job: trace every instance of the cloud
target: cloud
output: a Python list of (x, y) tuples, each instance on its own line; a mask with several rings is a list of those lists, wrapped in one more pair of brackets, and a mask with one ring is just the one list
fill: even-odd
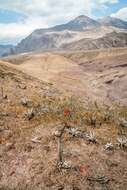
[(26, 19), (24, 21), (20, 21), (15, 23), (8, 23), (10, 24), (4, 23), (0, 23), (0, 43), (16, 43), (21, 39), (25, 37), (31, 33), (34, 29), (40, 28), (47, 27), (66, 22), (75, 17), (81, 14), (91, 15), (91, 2), (88, 0), (81, 0), (77, 1), (69, 0), (62, 1), (58, 0), (23, 0), (16, 0), (10, 1), (12, 0), (5, 0), (7, 1), (0, 0), (0, 9), (5, 10), (10, 10), (16, 12), (18, 12), (24, 15)]
[(119, 0), (100, 0), (99, 2), (103, 4), (107, 3), (108, 4), (114, 4), (119, 2)]
[(90, 15), (93, 8), (101, 6), (101, 5), (118, 3), (120, 1), (118, 0), (80, 0), (76, 1), (72, 0), (66, 0), (62, 1), (58, 0), (16, 0), (10, 1), (12, 0), (5, 0), (7, 1), (0, 0), (0, 8), (5, 9), (13, 10), (14, 11), (21, 12), (24, 14), (28, 15), (33, 14), (31, 15), (47, 16), (52, 14), (53, 12), (58, 14), (63, 12), (67, 14), (68, 14), (68, 11), (73, 12), (75, 15), (75, 9), (77, 13), (80, 13), (81, 11), (89, 15)]
[(81, 14), (84, 14), (88, 16), (93, 17), (93, 10), (97, 10), (102, 11), (102, 9), (106, 9), (108, 4), (118, 3), (118, 0), (77, 0), (79, 1), (71, 0), (66, 0), (62, 1), (58, 0), (12, 0), (14, 1), (9, 0), (3, 1), (5, 0), (0, 0), (0, 9), (5, 10), (10, 10), (21, 14), (25, 16), (25, 20), (23, 21), (19, 21), (15, 23), (7, 23), (9, 24), (0, 23), (0, 43), (15, 43), (26, 36), (31, 33), (34, 29), (39, 28), (47, 27), (62, 23), (64, 23), (72, 19)]
[(69, 0), (62, 1), (58, 0), (23, 0), (12, 0), (14, 1), (6, 0), (7, 1), (0, 0), (0, 8), (7, 9), (12, 9), (10, 10), (21, 12), (27, 15), (31, 15), (30, 14), (34, 15), (45, 16), (53, 13), (53, 12), (58, 14), (59, 13), (62, 11), (67, 13), (67, 11), (72, 9), (72, 11), (73, 13), (73, 9), (76, 9), (77, 7), (77, 12), (83, 10), (84, 10), (88, 13), (90, 10), (90, 8), (91, 0), (81, 0), (77, 1)]
[(127, 21), (127, 7), (125, 7), (121, 9), (117, 12), (111, 15), (111, 16), (122, 19)]
[(22, 21), (15, 23), (7, 23), (9, 24), (0, 23), (0, 39), (1, 43), (7, 44), (8, 43), (14, 43), (14, 44), (16, 43), (23, 38), (28, 35), (35, 29), (38, 27), (40, 28), (43, 27), (41, 28), (46, 27), (48, 27), (46, 23), (43, 21), (41, 17), (36, 17), (38, 18), (34, 17), (36, 18), (31, 17), (26, 20), (22, 22)]

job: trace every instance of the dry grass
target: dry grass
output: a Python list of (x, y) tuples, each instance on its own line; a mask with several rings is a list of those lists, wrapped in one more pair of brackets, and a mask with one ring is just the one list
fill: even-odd
[(64, 56), (71, 59), (71, 60), (75, 61), (79, 63), (86, 61), (90, 61), (94, 59), (95, 61), (95, 59), (104, 58), (102, 59), (112, 56), (117, 56), (118, 54), (121, 55), (126, 55), (127, 51), (127, 48), (113, 48), (111, 49), (105, 49), (97, 50), (81, 51), (68, 52), (63, 53)]
[[(37, 80), (25, 76), (21, 73), (17, 73), (7, 67), (3, 68), (0, 64), (0, 69), (5, 74), (8, 70), (11, 73), (15, 72), (15, 75), (10, 74), (4, 78), (4, 86), (2, 80), (0, 80), (0, 85), (2, 85), (4, 92), (7, 96), (7, 99), (0, 96), (0, 161), (0, 190), (41, 190), (39, 189), (49, 190), (66, 189), (64, 190), (79, 189), (84, 190), (84, 188), (89, 190), (96, 189), (103, 189), (105, 188), (115, 190), (121, 189), (125, 190), (127, 186), (126, 179), (126, 155), (126, 148), (122, 149), (116, 145), (118, 137), (127, 136), (127, 129), (119, 125), (119, 118), (123, 118), (127, 119), (127, 108), (116, 105), (108, 106), (90, 102), (86, 103), (74, 96), (66, 96), (53, 89), (51, 85), (43, 83)], [(66, 124), (69, 130), (77, 131), (81, 134), (87, 134), (94, 133), (97, 140), (97, 143), (90, 142), (87, 138), (76, 137), (66, 131), (62, 139), (63, 145), (63, 153), (65, 161), (71, 163), (72, 168), (68, 170), (58, 169), (57, 166), (58, 157), (57, 150), (57, 140), (54, 135), (55, 130), (59, 130), (60, 126)], [(94, 177), (95, 179), (99, 176), (102, 177), (103, 175), (110, 180), (108, 184), (102, 184), (95, 180), (94, 182), (89, 183), (88, 177)], [(104, 145), (111, 141), (115, 148), (113, 151), (104, 151)], [(30, 119), (26, 118), (26, 114), (31, 107), (34, 111), (34, 116)], [(28, 105), (22, 105), (21, 99), (26, 96), (29, 101)], [(27, 88), (23, 89), (18, 84), (24, 84)], [(34, 138), (36, 142), (32, 142)]]

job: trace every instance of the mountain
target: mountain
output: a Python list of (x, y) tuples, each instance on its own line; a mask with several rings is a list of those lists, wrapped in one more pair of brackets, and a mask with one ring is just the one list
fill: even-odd
[(16, 53), (26, 52), (30, 51), (47, 50), (55, 49), (59, 48), (62, 42), (68, 41), (67, 42), (71, 40), (72, 38), (73, 40), (73, 33), (72, 33), (68, 31), (62, 31), (64, 32), (60, 31), (62, 32), (46, 32), (42, 33), (34, 32), (29, 36), (21, 41), (17, 46), (16, 49)]
[(84, 39), (74, 42), (73, 42), (69, 44), (65, 44), (61, 47), (64, 49), (75, 50), (83, 50), (81, 49), (85, 50), (106, 48), (119, 47), (127, 47), (127, 33), (121, 33), (114, 32), (107, 34), (103, 37), (96, 39), (92, 40), (94, 39)]
[(13, 49), (12, 51), (13, 48), (13, 45), (0, 45), (0, 56), (5, 56), (9, 54), (12, 54)]
[[(106, 41), (107, 37), (103, 39), (102, 39), (105, 35), (114, 32), (120, 33), (118, 32), (126, 33), (127, 31), (127, 22), (121, 20), (116, 18), (110, 17), (106, 17), (97, 21), (83, 15), (77, 17), (69, 22), (65, 24), (59, 25), (49, 28), (42, 29), (38, 29), (34, 31), (28, 36), (19, 43), (13, 50), (15, 54), (27, 52), (40, 51), (44, 51), (59, 50), (64, 47), (70, 48), (73, 43), (76, 44), (72, 48), (73, 50), (77, 46), (79, 47), (75, 49), (80, 49), (85, 46), (85, 49), (89, 48), (88, 49), (104, 47), (114, 47), (114, 41), (113, 44)], [(123, 47), (126, 45), (124, 44), (119, 43), (115, 45), (116, 48), (119, 44)], [(114, 33), (115, 34), (114, 39), (115, 41), (116, 34)], [(81, 44), (81, 47), (78, 46)]]
[(71, 21), (66, 24), (58, 25), (57, 26), (46, 29), (40, 29), (36, 30), (26, 38), (21, 41), (17, 46), (16, 49), (16, 53), (31, 51), (40, 50), (40, 49), (44, 50), (51, 49), (59, 48), (60, 47), (62, 43), (73, 41), (75, 40), (75, 36), (76, 36), (78, 32), (82, 32), (86, 30), (96, 28), (100, 26), (100, 23), (86, 16), (82, 15), (78, 17)]
[(65, 24), (59, 25), (56, 26), (48, 29), (43, 29), (35, 30), (35, 32), (39, 34), (39, 33), (47, 31), (61, 31), (65, 30), (76, 31), (83, 31), (87, 29), (88, 28), (92, 28), (100, 26), (100, 23), (98, 21), (94, 20), (87, 16), (83, 15), (77, 17), (73, 20), (72, 20), (69, 22)]
[(127, 22), (117, 18), (108, 16), (106, 17), (105, 17), (101, 19), (97, 20), (99, 21), (101, 25), (107, 26), (111, 26), (124, 29), (127, 29)]

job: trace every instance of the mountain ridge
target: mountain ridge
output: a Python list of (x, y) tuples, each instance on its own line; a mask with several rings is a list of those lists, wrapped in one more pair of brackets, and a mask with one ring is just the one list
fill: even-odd
[[(80, 15), (74, 19), (64, 24), (53, 26), (55, 27), (39, 29), (34, 30), (31, 34), (24, 39), (20, 41), (14, 49), (13, 47), (13, 51), (15, 54), (28, 52), (39, 51), (43, 51), (60, 50), (65, 45), (70, 43), (77, 42), (82, 39), (87, 38), (94, 39), (94, 40), (105, 36), (106, 34), (114, 32), (121, 32), (126, 33), (127, 31), (127, 22), (113, 17), (106, 17), (102, 19), (96, 20), (84, 15)], [(113, 47), (112, 45), (110, 48)]]
[(64, 50), (65, 49), (74, 50), (80, 50), (82, 49), (86, 50), (99, 49), (108, 48), (115, 47), (113, 48), (122, 47), (126, 47), (127, 45), (127, 33), (122, 33), (121, 31), (120, 33), (114, 32), (110, 32), (112, 33), (107, 34), (103, 37), (101, 37), (97, 39), (85, 39), (85, 38), (75, 42), (71, 42), (73, 43), (63, 45)]
[(127, 22), (123, 20), (113, 17), (109, 16), (105, 17), (101, 19), (98, 20), (101, 25), (108, 26), (112, 26), (121, 28), (126, 29), (127, 29)]
[(67, 30), (78, 31), (82, 31), (83, 29), (83, 25), (86, 26), (86, 24), (87, 24), (92, 27), (99, 26), (100, 26), (100, 23), (97, 21), (89, 17), (84, 15), (81, 15), (68, 22), (64, 24), (56, 25), (55, 26), (44, 29), (37, 29), (34, 31), (32, 32), (37, 32), (37, 33), (41, 32), (52, 31), (58, 31)]

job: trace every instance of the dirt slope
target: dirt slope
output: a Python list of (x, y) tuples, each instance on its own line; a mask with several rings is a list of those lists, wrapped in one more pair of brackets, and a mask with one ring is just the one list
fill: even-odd
[(91, 90), (91, 93), (94, 93), (96, 97), (102, 96), (104, 101), (108, 100), (111, 102), (119, 102), (125, 104), (127, 103), (127, 74), (127, 49), (121, 49), (114, 49), (104, 50), (100, 51), (100, 50), (96, 51), (82, 52), (76, 52), (68, 54), (63, 54), (70, 59), (76, 62), (81, 66), (84, 71), (84, 73), (87, 73), (89, 77), (88, 80), (89, 86)]
[(82, 97), (86, 100), (90, 99), (96, 101), (109, 103), (114, 101), (118, 103), (127, 104), (127, 93), (126, 95), (127, 85), (126, 81), (127, 79), (127, 68), (126, 64), (127, 56), (127, 49), (121, 49), (114, 49), (84, 52), (83, 51), (59, 53), (54, 53), (32, 54), (25, 54), (17, 56), (13, 56), (7, 59), (6, 60), (14, 64), (16, 68), (20, 69), (28, 74), (37, 78), (51, 83), (60, 90), (65, 91), (78, 96)]
[(8, 58), (7, 61), (13, 63), (17, 69), (19, 69), (25, 72), (30, 75), (38, 78), (44, 81), (52, 82), (50, 83), (54, 84), (54, 86), (63, 91), (67, 91), (71, 92), (72, 91), (73, 93), (77, 92), (77, 87), (79, 90), (79, 92), (82, 91), (84, 92), (85, 90), (83, 87), (82, 81), (79, 79), (81, 78), (80, 75), (82, 75), (83, 77), (84, 74), (80, 68), (79, 65), (65, 57), (58, 54), (49, 53), (45, 53), (43, 54), (34, 54), (22, 56), (22, 55), (17, 56)]
[[(119, 117), (127, 117), (127, 113), (125, 108), (115, 107), (112, 109), (107, 107), (104, 110), (100, 107), (96, 107), (93, 105), (82, 107), (76, 99), (68, 99), (65, 97), (50, 85), (26, 74), (16, 69), (14, 64), (13, 66), (8, 63), (0, 62), (0, 85), (1, 89), (0, 94), (0, 190), (38, 190), (42, 189), (47, 190), (70, 190), (78, 189), (82, 190), (86, 189), (93, 190), (93, 189), (100, 190), (104, 189), (119, 190), (126, 190), (127, 184), (127, 169), (126, 165), (127, 151), (127, 146), (120, 146), (117, 139), (127, 137), (127, 132), (126, 127), (122, 127), (117, 123)], [(58, 134), (66, 121), (69, 126), (64, 133), (62, 141), (64, 165), (61, 167), (59, 162), (58, 151)], [(113, 143), (113, 149), (105, 150), (105, 144), (109, 142)], [(95, 126), (90, 122), (93, 117), (96, 117), (96, 121)]]

